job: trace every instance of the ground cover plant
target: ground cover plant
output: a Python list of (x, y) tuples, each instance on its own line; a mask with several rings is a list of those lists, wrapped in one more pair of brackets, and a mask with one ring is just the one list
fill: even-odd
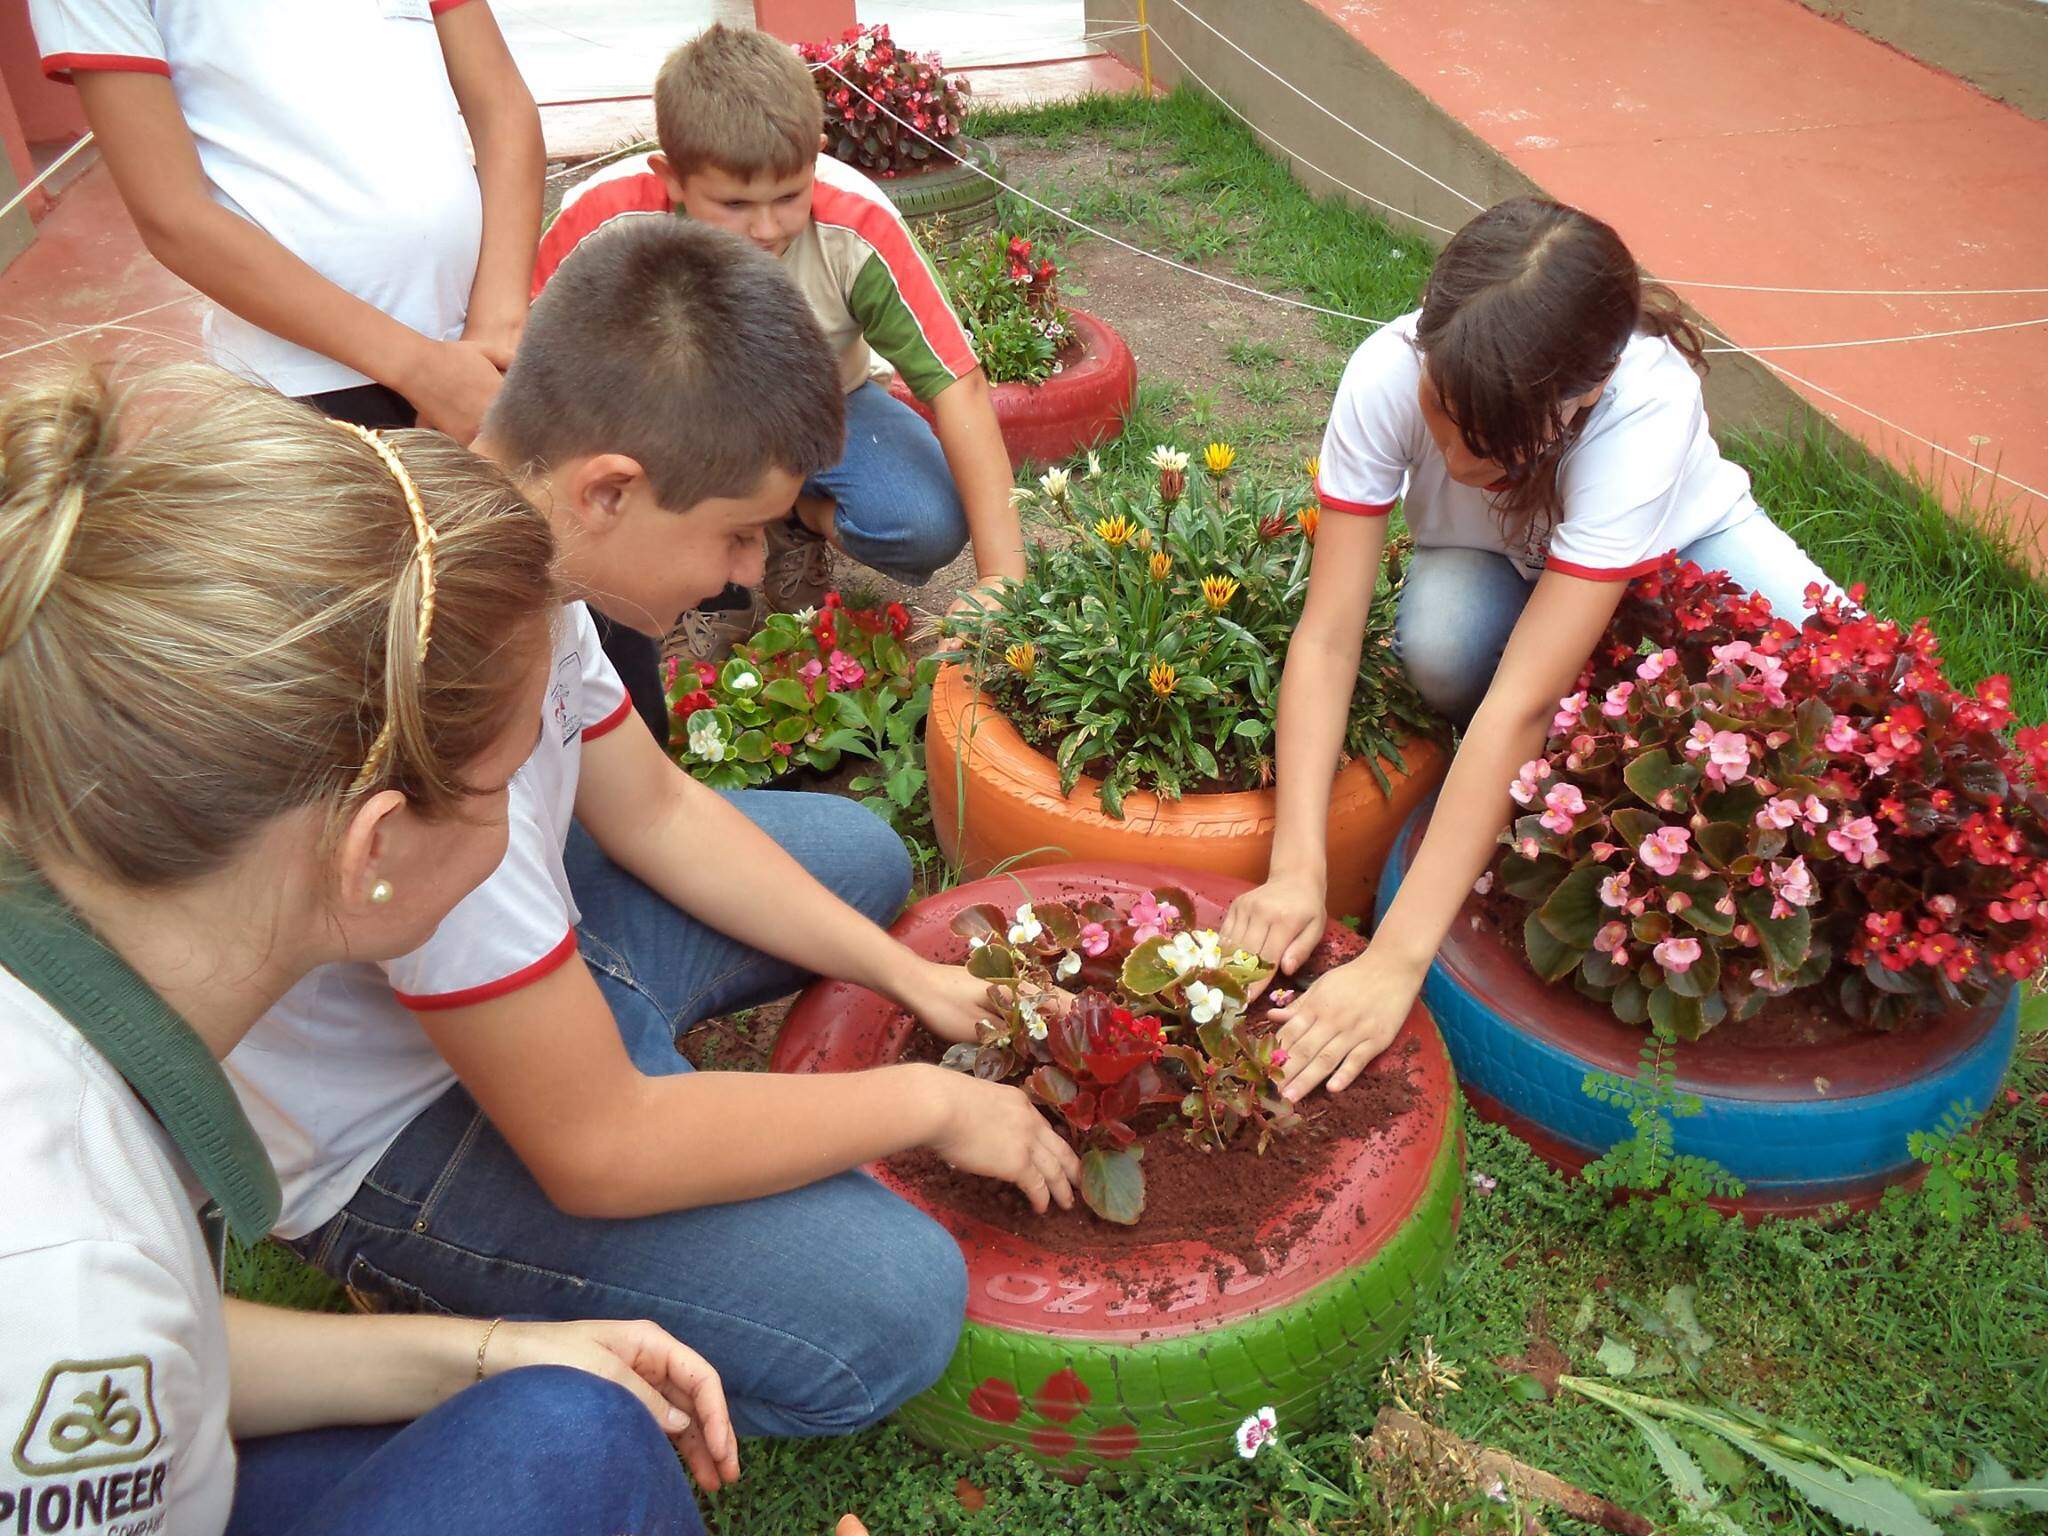
[[(1753, 1536), (1839, 1536), (1855, 1528), (1713, 1433), (1679, 1422), (1668, 1429), (1716, 1499), (1708, 1511), (1676, 1489), (1652, 1443), (1621, 1413), (1561, 1383), (1567, 1376), (1705, 1409), (1720, 1399), (1799, 1427), (1805, 1440), (1945, 1489), (1969, 1484), (1994, 1461), (2020, 1475), (2048, 1472), (2048, 1198), (2037, 1172), (2048, 1151), (2048, 1006), (2029, 999), (2019, 1064), (1982, 1124), (1924, 1140), (1928, 1182), (1839, 1227), (1804, 1221), (1750, 1230), (1718, 1222), (1680, 1243), (1662, 1242), (1652, 1201), (1614, 1209), (1599, 1191), (1563, 1180), (1497, 1128), (1472, 1125), (1466, 1207), (1450, 1271), (1419, 1317), (1409, 1354), (1383, 1380), (1376, 1365), (1341, 1377), (1325, 1400), (1330, 1431), (1306, 1437), (1281, 1422), (1279, 1447), (1245, 1461), (1221, 1444), (1219, 1466), (1116, 1486), (1072, 1486), (1020, 1459), (935, 1457), (889, 1427), (847, 1440), (747, 1444), (742, 1483), (706, 1504), (713, 1530), (733, 1536), (814, 1536), (852, 1507), (878, 1532), (1065, 1532), (1073, 1536), (1287, 1536), (1520, 1530), (1524, 1512), (1563, 1536), (1587, 1536), (1600, 1527), (1551, 1509), (1523, 1510), (1431, 1465), (1381, 1462), (1359, 1448), (1382, 1410), (1404, 1400), (1445, 1430), (1548, 1470), (1680, 1536), (1737, 1527)], [(1225, 112), (1184, 92), (1156, 102), (1113, 98), (976, 119), (1030, 192), (1135, 243), (1318, 304), (1386, 318), (1415, 307), (1427, 246), (1335, 201), (1314, 201)], [(1722, 434), (1767, 508), (1839, 578), (1865, 580), (1870, 610), (1901, 622), (1936, 615), (1950, 677), (1965, 688), (2004, 671), (2020, 718), (2048, 718), (2048, 598), (2000, 542), (1957, 522), (1924, 490), (1831, 437)], [(1078, 241), (1061, 257), (1064, 287), (1131, 339), (1145, 370), (1133, 432), (1101, 453), (1104, 474), (1143, 494), (1153, 444), (1232, 441), (1244, 469), (1278, 480), (1314, 450), (1322, 413), (1357, 326), (1284, 312)], [(336, 1295), (278, 1248), (239, 1258), (237, 1288), (284, 1301), (292, 1284)], [(1939, 1529), (2023, 1535), (2044, 1518), (2026, 1509), (1979, 1508)], [(1004, 226), (1042, 243), (1051, 221), (1022, 208)], [(1711, 1342), (1689, 1352), (1675, 1311)], [(941, 610), (952, 593), (935, 585), (920, 601)]]

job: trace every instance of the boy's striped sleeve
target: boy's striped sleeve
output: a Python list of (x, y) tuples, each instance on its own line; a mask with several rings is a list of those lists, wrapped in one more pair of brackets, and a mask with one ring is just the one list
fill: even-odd
[(965, 330), (950, 304), (936, 270), (894, 207), (830, 185), (821, 178), (814, 189), (813, 218), (819, 227), (853, 239), (866, 251), (845, 299), (871, 347), (895, 368), (918, 399), (929, 401), (979, 364)]
[(539, 240), (529, 297), (537, 298), (555, 271), (583, 240), (614, 219), (628, 213), (673, 211), (664, 182), (651, 171), (636, 168), (636, 162), (626, 162), (620, 169), (605, 172), (573, 189)]

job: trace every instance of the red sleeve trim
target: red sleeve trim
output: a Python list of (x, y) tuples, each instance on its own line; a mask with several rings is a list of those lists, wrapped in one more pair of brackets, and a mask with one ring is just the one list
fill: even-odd
[(1547, 559), (1544, 569), (1583, 579), (1598, 581), (1615, 581), (1630, 580), (1656, 569), (1666, 557), (1660, 554), (1621, 568), (1604, 568), (1588, 566), (1552, 557)]
[(1323, 509), (1346, 514), (1370, 517), (1386, 516), (1395, 504), (1391, 501), (1384, 503), (1369, 503), (1344, 500), (1331, 495), (1323, 489), (1318, 478), (1315, 488), (1317, 499)]
[(593, 741), (609, 733), (625, 721), (633, 712), (631, 698), (622, 698), (614, 710), (604, 718), (581, 731), (581, 739), (585, 742)]
[(150, 73), (169, 78), (171, 73), (167, 60), (144, 56), (68, 52), (44, 56), (41, 61), (42, 72), (47, 78), (60, 83), (71, 83), (74, 71), (128, 72)]
[(556, 270), (580, 244), (612, 220), (628, 213), (673, 213), (665, 183), (651, 171), (613, 175), (573, 191), (539, 241), (530, 297), (537, 299)]
[(469, 1006), (502, 997), (530, 985), (556, 970), (577, 952), (577, 936), (572, 928), (553, 949), (532, 963), (494, 981), (448, 993), (419, 995), (396, 992), (397, 999), (408, 1009), (415, 1012), (442, 1011)]
[(814, 184), (812, 218), (817, 225), (849, 230), (873, 249), (883, 262), (933, 355), (956, 380), (980, 365), (963, 327), (910, 232), (892, 207), (880, 207), (868, 198), (820, 180)]
[(430, 13), (436, 17), (453, 10), (468, 2), (468, 0), (431, 0)]

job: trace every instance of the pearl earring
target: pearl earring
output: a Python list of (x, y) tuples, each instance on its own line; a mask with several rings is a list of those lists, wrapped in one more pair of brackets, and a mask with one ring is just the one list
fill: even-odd
[(387, 904), (392, 900), (394, 893), (394, 888), (388, 880), (380, 879), (373, 884), (369, 893), (369, 900), (374, 904), (382, 905)]

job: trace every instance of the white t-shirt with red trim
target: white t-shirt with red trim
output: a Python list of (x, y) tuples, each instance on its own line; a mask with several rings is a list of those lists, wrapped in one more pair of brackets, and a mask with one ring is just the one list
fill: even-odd
[(541, 739), (510, 784), (508, 852), (495, 872), (453, 910), (423, 947), (393, 961), (332, 964), (310, 973), (277, 1004), (227, 1057), (226, 1070), (281, 1179), (284, 1198), (278, 1233), (295, 1238), (318, 1228), (343, 1208), (396, 1136), (456, 1080), (414, 1015), (484, 1002), (539, 980), (574, 956), (579, 915), (564, 867), (563, 852), (574, 812), (582, 746), (626, 722), (633, 709), (584, 605), (574, 602), (560, 611)]
[[(810, 305), (837, 360), (843, 389), (850, 392), (870, 379), (876, 354), (896, 370), (919, 399), (929, 401), (979, 362), (936, 271), (892, 201), (872, 179), (833, 156), (818, 157), (810, 221), (779, 259)], [(614, 219), (629, 214), (675, 212), (664, 181), (651, 168), (651, 152), (606, 167), (571, 190), (540, 242), (532, 290), (536, 298), (556, 269), (582, 241)]]
[(1424, 420), (1418, 395), (1423, 360), (1414, 343), (1419, 310), (1386, 324), (1356, 350), (1341, 380), (1321, 447), (1317, 494), (1326, 512), (1384, 516), (1398, 500), (1418, 546), (1468, 548), (1501, 552), (1532, 580), (1547, 568), (1594, 580), (1624, 580), (1645, 572), (1666, 554), (1760, 515), (1746, 471), (1722, 458), (1709, 430), (1699, 377), (1670, 341), (1643, 333), (1632, 338), (1580, 431), (1562, 454), (1557, 478), (1564, 511), (1556, 523), (1509, 548), (1490, 491), (1455, 482)]
[[(133, 71), (168, 76), (215, 201), (263, 230), (334, 284), (433, 340), (455, 340), (462, 332), (481, 246), (482, 214), (479, 184), (433, 18), (462, 0), (32, 0), (30, 12), (45, 75), (66, 82), (82, 71)], [(369, 383), (353, 369), (217, 308), (207, 319), (206, 341), (213, 360), (294, 396)]]

